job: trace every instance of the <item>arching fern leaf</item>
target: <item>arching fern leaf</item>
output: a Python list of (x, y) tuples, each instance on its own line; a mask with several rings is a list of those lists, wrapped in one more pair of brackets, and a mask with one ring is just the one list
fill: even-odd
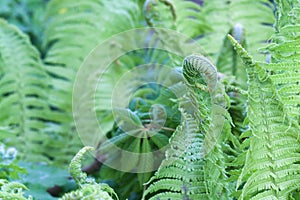
[(47, 76), (43, 68), (37, 51), (30, 43), (28, 37), (24, 35), (15, 27), (8, 24), (4, 20), (0, 20), (0, 111), (0, 126), (9, 127), (9, 131), (11, 134), (4, 140), (7, 145), (16, 147), (19, 151), (22, 159), (34, 161), (49, 161), (46, 156), (47, 152), (43, 148), (47, 140), (51, 140), (48, 135), (40, 134), (40, 131), (45, 127), (45, 123), (42, 121), (47, 118), (45, 115), (48, 105), (46, 101), (47, 89)]
[(248, 91), (248, 112), (247, 116), (249, 123), (251, 133), (251, 137), (249, 138), (250, 146), (247, 152), (245, 164), (238, 182), (238, 186), (242, 186), (242, 190), (239, 199), (249, 199), (253, 200), (266, 199), (287, 199), (289, 195), (293, 191), (300, 187), (300, 167), (299, 163), (300, 159), (299, 148), (299, 126), (291, 117), (289, 113), (285, 109), (282, 101), (276, 90), (275, 85), (266, 70), (261, 64), (254, 62), (248, 54), (230, 35), (229, 37), (246, 66), (248, 77), (249, 86)]
[[(58, 0), (54, 0), (49, 3), (46, 16), (47, 29), (45, 31), (45, 37), (44, 46), (47, 50), (45, 60), (47, 70), (51, 78), (49, 100), (51, 107), (55, 111), (48, 114), (51, 122), (51, 126), (46, 132), (52, 134), (56, 139), (55, 143), (49, 143), (49, 148), (51, 148), (51, 153), (54, 158), (55, 163), (60, 164), (60, 163), (67, 164), (73, 155), (77, 152), (81, 145), (75, 130), (72, 113), (72, 91), (76, 73), (85, 58), (92, 49), (102, 41), (112, 35), (131, 28), (137, 27), (139, 22), (139, 14), (138, 5), (135, 0), (123, 2), (117, 1), (105, 1), (95, 0), (79, 1), (75, 2), (70, 0), (62, 1)], [(104, 126), (108, 127), (106, 131), (113, 127), (113, 119), (104, 120)], [(85, 133), (95, 133), (94, 127), (86, 125)], [(101, 117), (105, 118), (105, 112)], [(96, 79), (100, 77), (92, 77)]]

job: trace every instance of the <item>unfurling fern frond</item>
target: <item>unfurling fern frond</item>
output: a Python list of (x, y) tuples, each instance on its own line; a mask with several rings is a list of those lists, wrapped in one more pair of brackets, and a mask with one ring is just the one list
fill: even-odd
[[(188, 83), (193, 85), (197, 88), (206, 88), (202, 83), (207, 84), (210, 96), (211, 102), (211, 119), (209, 129), (206, 135), (205, 144), (203, 145), (209, 145), (206, 147), (213, 146), (217, 141), (217, 139), (222, 131), (225, 120), (225, 116), (226, 117), (230, 118), (226, 109), (227, 104), (226, 98), (226, 94), (224, 90), (224, 86), (218, 81), (218, 76), (216, 68), (209, 60), (202, 56), (192, 55), (185, 58), (183, 64), (183, 74)], [(204, 149), (209, 152), (211, 149)]]
[(300, 157), (299, 126), (293, 119), (290, 114), (284, 107), (283, 103), (274, 83), (268, 72), (263, 65), (255, 62), (241, 46), (239, 43), (229, 36), (230, 39), (246, 66), (248, 77), (248, 111), (247, 116), (249, 123), (251, 137), (247, 140), (250, 144), (246, 157), (245, 164), (239, 179), (238, 184), (242, 188), (239, 199), (249, 199), (253, 200), (268, 199), (287, 199), (291, 192), (300, 187)]
[(27, 190), (27, 187), (20, 183), (16, 182), (8, 182), (8, 181), (4, 179), (0, 179), (0, 199), (3, 200), (32, 200), (32, 198), (30, 197), (26, 198), (25, 196), (24, 198), (23, 190)]
[(47, 93), (47, 76), (45, 71), (42, 67), (42, 64), (37, 51), (30, 43), (29, 38), (23, 34), (15, 27), (0, 19), (0, 111), (0, 126), (9, 128), (10, 135), (4, 140), (7, 145), (16, 147), (19, 151), (19, 155), (25, 160), (36, 161), (49, 161), (47, 157), (46, 158), (47, 153), (43, 147), (46, 143), (47, 140), (52, 140), (46, 135), (39, 132), (45, 127), (45, 123), (43, 122), (47, 117), (45, 114), (48, 107), (46, 99)]
[(88, 151), (94, 150), (94, 148), (92, 147), (87, 147), (89, 146), (82, 148), (75, 156), (72, 160), (70, 164), (69, 169), (71, 176), (75, 179), (76, 183), (80, 185), (85, 184), (89, 182), (87, 179), (87, 175), (84, 173), (83, 173), (81, 168), (82, 168), (81, 164), (83, 155)]
[(81, 164), (83, 155), (89, 150), (93, 150), (95, 148), (91, 147), (88, 147), (88, 146), (81, 149), (72, 160), (70, 164), (70, 173), (72, 176), (76, 181), (80, 188), (80, 189), (71, 192), (66, 194), (61, 198), (59, 199), (64, 200), (79, 200), (83, 199), (90, 200), (96, 200), (100, 199), (107, 200), (118, 200), (118, 198), (112, 188), (105, 184), (102, 184), (96, 183), (94, 179), (88, 179), (86, 174), (81, 170)]
[[(227, 116), (229, 117), (226, 108), (226, 103), (224, 89), (217, 79), (217, 70), (205, 57), (193, 55), (184, 59), (183, 66), (183, 74), (189, 87), (187, 94), (179, 100), (180, 109), (182, 116), (182, 123), (177, 128), (170, 142), (171, 148), (166, 151), (166, 158), (162, 163), (155, 175), (149, 182), (150, 185), (144, 193), (144, 198), (149, 199), (214, 199), (218, 198), (229, 199), (228, 193), (229, 187), (226, 182), (225, 162), (220, 143), (220, 134)], [(206, 98), (211, 101), (199, 101), (204, 99)]]
[[(205, 181), (207, 189), (207, 198), (212, 199), (220, 198), (225, 199), (229, 199), (229, 191), (233, 189), (227, 184), (226, 160), (226, 156), (223, 152), (229, 137), (234, 137), (231, 133), (230, 125), (231, 121), (231, 118), (226, 108), (229, 105), (227, 96), (224, 90), (224, 86), (218, 79), (218, 73), (215, 66), (205, 57), (197, 55), (192, 55), (185, 58), (183, 64), (183, 74), (186, 80), (190, 84), (196, 84), (190, 88), (190, 97), (195, 98), (197, 96), (202, 96), (211, 100), (206, 106), (210, 112), (204, 114), (201, 104), (199, 106), (199, 110), (200, 119), (202, 122), (200, 125), (201, 131), (205, 138), (204, 139), (202, 147), (202, 152), (205, 156), (205, 166), (204, 164)], [(203, 78), (208, 87), (209, 96), (208, 97), (201, 91), (203, 87)], [(202, 120), (205, 118), (209, 118), (209, 120)], [(198, 98), (198, 102), (203, 100)], [(196, 96), (192, 93), (198, 94)]]
[(157, 27), (161, 27), (174, 29), (190, 37), (194, 38), (206, 32), (209, 28), (201, 12), (201, 6), (197, 4), (190, 0), (146, 0), (144, 6), (144, 16), (149, 26)]

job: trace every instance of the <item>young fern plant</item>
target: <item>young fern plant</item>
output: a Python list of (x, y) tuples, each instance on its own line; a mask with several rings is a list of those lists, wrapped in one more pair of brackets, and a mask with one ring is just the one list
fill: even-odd
[(166, 158), (162, 163), (159, 169), (146, 185), (149, 185), (144, 194), (144, 199), (217, 199), (215, 198), (229, 199), (230, 186), (226, 182), (227, 176), (225, 170), (225, 159), (221, 150), (220, 135), (223, 129), (224, 124), (227, 123), (228, 113), (226, 109), (227, 104), (225, 96), (224, 87), (218, 80), (216, 68), (205, 58), (201, 56), (193, 55), (184, 59), (183, 66), (183, 73), (188, 87), (188, 91), (182, 98), (178, 100), (182, 117), (182, 123), (177, 128), (170, 141), (171, 148), (166, 151)]
[(80, 188), (77, 190), (65, 194), (60, 200), (79, 200), (83, 199), (90, 200), (99, 200), (97, 199), (106, 200), (118, 200), (118, 198), (115, 192), (106, 184), (102, 184), (96, 183), (94, 179), (92, 178), (88, 178), (86, 173), (82, 172), (82, 168), (81, 164), (83, 155), (88, 151), (93, 149), (95, 148), (86, 146), (80, 150), (72, 160), (69, 168), (71, 176), (73, 177)]
[(28, 190), (28, 188), (24, 185), (20, 183), (16, 182), (8, 182), (8, 181), (4, 179), (0, 179), (0, 199), (3, 200), (13, 200), (11, 199), (18, 200), (32, 200), (32, 197), (27, 197), (29, 198), (24, 197), (23, 190)]

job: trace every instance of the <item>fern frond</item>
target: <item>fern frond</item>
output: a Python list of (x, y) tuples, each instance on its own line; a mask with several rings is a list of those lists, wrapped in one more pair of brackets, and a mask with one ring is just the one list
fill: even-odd
[(166, 151), (166, 159), (162, 163), (155, 175), (149, 182), (151, 184), (144, 193), (144, 198), (151, 199), (155, 199), (159, 198), (163, 199), (169, 197), (177, 197), (174, 199), (181, 199), (190, 197), (190, 195), (202, 194), (206, 194), (205, 184), (203, 184), (204, 176), (203, 169), (204, 165), (203, 156), (200, 155), (203, 140), (203, 136), (199, 132), (198, 124), (194, 118), (190, 114), (182, 113), (182, 125), (178, 126), (171, 141), (171, 149)]
[(95, 200), (99, 199), (108, 200), (118, 200), (118, 198), (115, 192), (108, 186), (109, 185), (96, 183), (94, 179), (87, 179), (87, 175), (81, 170), (81, 164), (83, 155), (89, 150), (93, 150), (95, 148), (86, 146), (80, 150), (72, 160), (70, 164), (70, 173), (80, 187), (80, 189), (71, 192), (64, 195), (60, 200), (75, 200), (84, 199)]
[(299, 84), (300, 76), (300, 70), (299, 72), (300, 65), (299, 61), (300, 57), (300, 42), (299, 38), (300, 20), (300, 2), (296, 0), (286, 1), (281, 1), (277, 0), (277, 12), (276, 31), (272, 38), (272, 44), (266, 47), (267, 51), (272, 55), (272, 64), (262, 64), (266, 69), (270, 71), (270, 77), (274, 83), (283, 103), (287, 113), (288, 113), (294, 117), (296, 121), (299, 121), (300, 105), (300, 100), (299, 96), (300, 90)]
[[(226, 108), (228, 105), (226, 94), (224, 90), (224, 86), (218, 79), (216, 67), (207, 59), (201, 56), (193, 55), (185, 58), (183, 66), (184, 67), (183, 72), (185, 79), (191, 84), (195, 83), (195, 86), (202, 83), (204, 79), (209, 88), (210, 100), (210, 106), (208, 103), (207, 105), (210, 111), (210, 120), (207, 122), (199, 125), (203, 128), (203, 133), (205, 133), (205, 137), (202, 148), (203, 148), (203, 153), (206, 155), (205, 160), (206, 160), (204, 169), (206, 186), (208, 191), (209, 198), (213, 199), (217, 198), (228, 199), (231, 188), (226, 181), (227, 181), (226, 163), (226, 156), (223, 152), (226, 142), (233, 140), (227, 137), (235, 137), (231, 134), (230, 123), (232, 123), (231, 118)], [(195, 87), (193, 90), (198, 91)], [(205, 114), (202, 118), (206, 118)], [(199, 112), (203, 114), (203, 111)]]
[[(271, 36), (273, 32), (272, 26), (270, 26), (274, 23), (273, 6), (269, 1), (265, 0), (254, 1), (250, 0), (233, 0), (229, 1), (221, 0), (212, 0), (208, 1), (204, 1), (203, 10), (203, 14), (206, 18), (211, 27), (212, 30), (207, 33), (206, 37), (198, 41), (203, 47), (206, 51), (209, 56), (216, 58), (218, 53), (221, 48), (222, 40), (226, 34), (231, 29), (239, 23), (245, 30), (245, 36), (247, 43), (247, 47), (249, 51), (256, 59), (261, 61), (265, 59), (261, 54), (257, 52), (257, 48), (264, 47), (266, 42)], [(223, 66), (218, 66), (216, 67), (220, 68)]]
[(147, 22), (149, 26), (158, 27), (162, 27), (167, 28), (174, 29), (190, 37), (194, 38), (206, 32), (209, 28), (201, 12), (201, 6), (197, 4), (190, 0), (146, 0), (144, 6), (144, 15)]
[(241, 46), (230, 36), (229, 37), (246, 66), (249, 86), (248, 91), (248, 112), (247, 116), (252, 136), (249, 138), (250, 146), (247, 152), (245, 164), (238, 182), (238, 186), (244, 185), (239, 199), (286, 199), (291, 192), (300, 186), (299, 176), (300, 172), (300, 167), (299, 163), (300, 159), (299, 148), (299, 127), (286, 111), (274, 84), (267, 71), (261, 64), (255, 62)]
[(16, 147), (20, 153), (19, 155), (25, 160), (38, 161), (49, 161), (45, 155), (48, 153), (42, 147), (46, 145), (46, 141), (51, 139), (46, 135), (41, 134), (38, 132), (46, 126), (43, 120), (47, 119), (46, 112), (48, 108), (47, 99), (47, 81), (48, 79), (45, 71), (42, 67), (42, 64), (37, 51), (30, 43), (29, 38), (22, 33), (15, 27), (0, 19), (0, 111), (0, 126), (9, 128), (10, 135), (4, 140), (7, 145)]
[[(166, 199), (171, 197), (175, 199), (214, 199), (216, 198), (229, 199), (228, 193), (229, 187), (225, 182), (226, 178), (225, 165), (225, 159), (221, 150), (219, 135), (223, 129), (224, 122), (228, 114), (225, 108), (227, 104), (225, 99), (223, 86), (218, 82), (216, 69), (212, 63), (202, 56), (192, 55), (184, 59), (183, 66), (183, 74), (189, 87), (188, 93), (179, 100), (181, 115), (182, 113), (182, 123), (177, 128), (172, 137), (170, 142), (171, 148), (166, 151), (166, 158), (161, 165), (153, 178), (149, 181), (150, 185), (144, 193), (144, 198), (155, 199)], [(207, 98), (211, 101), (201, 101), (200, 98)], [(206, 90), (204, 84), (209, 86)], [(209, 90), (210, 97), (206, 94)]]
[(70, 164), (69, 169), (71, 176), (76, 180), (77, 184), (81, 185), (82, 184), (88, 183), (87, 179), (87, 175), (86, 174), (82, 172), (81, 166), (82, 158), (85, 153), (90, 150), (95, 150), (93, 149), (95, 148), (86, 146), (87, 147), (82, 148), (76, 155), (72, 160)]
[[(47, 50), (45, 60), (46, 68), (51, 78), (49, 100), (52, 110), (49, 114), (49, 119), (52, 127), (45, 131), (57, 139), (54, 143), (49, 143), (49, 148), (56, 164), (66, 164), (81, 146), (79, 138), (76, 133), (72, 111), (72, 97), (73, 85), (76, 73), (84, 59), (93, 48), (105, 39), (112, 35), (128, 29), (138, 27), (140, 18), (140, 13), (138, 4), (135, 0), (123, 2), (115, 1), (105, 1), (95, 0), (79, 1), (75, 2), (70, 0), (63, 1), (57, 0), (53, 0), (48, 5), (46, 16), (46, 25), (44, 46)], [(108, 118), (105, 120), (101, 120), (101, 126), (107, 127), (105, 131), (109, 131), (112, 127), (114, 119)], [(94, 126), (86, 124), (84, 133), (95, 133)], [(94, 73), (94, 77), (88, 79), (95, 82), (99, 78)], [(81, 113), (75, 113), (76, 117), (81, 117)], [(98, 141), (93, 141), (96, 146)], [(104, 113), (101, 117), (106, 117)], [(62, 150), (61, 146), (66, 146)], [(90, 119), (85, 121), (89, 123)]]
[(3, 200), (12, 200), (10, 199), (19, 200), (32, 200), (32, 198), (31, 197), (25, 198), (23, 192), (23, 190), (28, 190), (28, 188), (24, 185), (20, 183), (16, 182), (8, 182), (8, 181), (4, 179), (0, 179), (0, 199)]

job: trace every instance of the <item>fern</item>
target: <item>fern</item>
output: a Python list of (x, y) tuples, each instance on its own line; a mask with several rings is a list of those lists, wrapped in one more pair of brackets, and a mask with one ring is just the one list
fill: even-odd
[(45, 115), (48, 109), (47, 98), (47, 76), (43, 68), (37, 51), (30, 43), (28, 37), (23, 34), (13, 26), (9, 25), (4, 20), (0, 20), (0, 95), (0, 125), (4, 127), (9, 127), (10, 135), (4, 140), (7, 145), (16, 147), (20, 153), (19, 155), (25, 160), (36, 161), (49, 161), (47, 157), (46, 158), (47, 152), (42, 147), (46, 145), (46, 140), (51, 140), (50, 137), (44, 134), (40, 134), (39, 130), (41, 130), (45, 127), (45, 123), (42, 121), (48, 119)]
[[(47, 28), (45, 31), (44, 47), (47, 49), (46, 56), (44, 60), (48, 73), (51, 77), (50, 87), (49, 102), (54, 112), (49, 113), (49, 117), (51, 121), (51, 128), (45, 131), (57, 139), (55, 143), (50, 143), (51, 153), (56, 164), (67, 164), (73, 155), (77, 152), (81, 145), (79, 139), (76, 134), (72, 113), (72, 91), (76, 73), (84, 59), (93, 48), (102, 41), (113, 34), (138, 26), (139, 14), (138, 6), (135, 0), (126, 2), (91, 0), (74, 2), (70, 0), (64, 1), (54, 0), (49, 3), (46, 15), (47, 23)], [(105, 120), (101, 121), (102, 125), (108, 127), (107, 131), (111, 130), (113, 123), (112, 119)], [(94, 126), (86, 125), (85, 133), (95, 133)], [(74, 113), (79, 118), (78, 113)], [(61, 146), (66, 146), (62, 150)], [(104, 112), (101, 117), (105, 116)], [(58, 154), (62, 156), (57, 157)]]
[(192, 1), (188, 0), (146, 0), (144, 6), (144, 14), (146, 21), (149, 26), (158, 27), (162, 27), (167, 28), (174, 29), (190, 37), (194, 38), (204, 33), (209, 27), (201, 13), (202, 8), (197, 4)]
[(18, 200), (32, 200), (32, 197), (26, 198), (23, 195), (23, 190), (27, 190), (26, 186), (23, 185), (23, 184), (16, 182), (8, 182), (8, 181), (4, 179), (0, 179), (0, 199), (3, 200), (13, 200), (11, 199)]
[[(194, 89), (196, 91), (202, 88), (204, 89), (202, 83), (207, 84), (210, 97), (210, 106), (208, 106), (210, 111), (210, 119), (205, 126), (205, 121), (201, 125), (203, 128), (202, 132), (205, 133), (205, 138), (202, 146), (204, 155), (206, 155), (204, 169), (208, 198), (213, 199), (217, 198), (228, 199), (230, 192), (232, 189), (227, 182), (226, 161), (227, 155), (223, 153), (226, 143), (230, 141), (229, 137), (234, 137), (231, 133), (230, 124), (231, 118), (226, 108), (228, 105), (228, 98), (224, 90), (224, 86), (218, 79), (216, 67), (207, 59), (201, 56), (193, 55), (185, 58), (183, 65), (183, 73), (187, 81)], [(201, 115), (200, 122), (203, 118), (207, 118), (201, 108), (200, 110)], [(201, 98), (196, 101), (201, 101)]]
[(82, 157), (85, 152), (89, 150), (93, 150), (93, 147), (85, 147), (80, 150), (72, 160), (70, 164), (70, 173), (80, 187), (80, 189), (71, 192), (66, 194), (61, 198), (59, 199), (64, 200), (71, 200), (90, 199), (88, 200), (98, 199), (109, 200), (118, 199), (117, 195), (114, 192), (108, 185), (104, 184), (100, 184), (96, 183), (94, 179), (89, 179), (85, 173), (81, 171), (81, 167)]
[[(208, 32), (203, 39), (200, 39), (199, 42), (207, 52), (207, 55), (217, 58), (219, 50), (221, 49), (222, 40), (227, 32), (238, 24), (244, 27), (245, 32), (245, 36), (247, 42), (247, 46), (251, 54), (252, 54), (259, 60), (264, 60), (263, 56), (257, 52), (257, 49), (265, 46), (266, 41), (270, 38), (273, 31), (271, 25), (274, 23), (273, 8), (272, 4), (266, 0), (253, 1), (249, 0), (232, 0), (228, 1), (222, 0), (213, 0), (209, 1), (204, 1), (203, 10), (203, 14), (207, 20), (211, 27), (211, 31)], [(217, 66), (219, 69), (223, 66)]]
[[(212, 199), (219, 198), (228, 199), (228, 193), (229, 187), (225, 181), (227, 178), (224, 169), (225, 161), (220, 144), (220, 133), (222, 132), (225, 119), (228, 115), (225, 106), (227, 105), (223, 86), (217, 79), (217, 72), (214, 66), (204, 57), (193, 55), (185, 58), (183, 65), (183, 74), (190, 88), (185, 96), (179, 100), (180, 108), (182, 115), (182, 123), (177, 128), (171, 140), (171, 149), (167, 150), (165, 159), (156, 173), (149, 182), (151, 184), (144, 193), (144, 198), (157, 199), (166, 199), (170, 198), (175, 199)], [(197, 98), (207, 98), (207, 90), (210, 94), (211, 102), (203, 103)], [(211, 115), (211, 119), (207, 120), (209, 114)], [(207, 87), (202, 84), (207, 84)], [(209, 111), (210, 107), (211, 113)]]
[(247, 116), (252, 137), (249, 138), (250, 146), (247, 152), (245, 164), (238, 182), (238, 186), (244, 185), (239, 199), (287, 199), (290, 193), (300, 187), (299, 176), (300, 170), (299, 161), (300, 157), (299, 152), (299, 127), (286, 111), (273, 82), (266, 70), (261, 64), (254, 62), (244, 49), (231, 37), (229, 37), (237, 51), (245, 63), (248, 76), (249, 87), (248, 90), (248, 112)]
[(272, 64), (263, 64), (266, 69), (270, 71), (271, 76), (270, 77), (275, 84), (282, 101), (287, 112), (295, 118), (295, 120), (299, 120), (300, 106), (300, 100), (299, 96), (300, 90), (300, 86), (299, 82), (300, 78), (300, 74), (299, 70), (300, 65), (299, 61), (300, 55), (299, 33), (300, 23), (300, 2), (295, 0), (296, 1), (277, 1), (277, 12), (276, 31), (272, 38), (272, 43), (266, 49), (272, 56)]
[(155, 176), (148, 182), (152, 184), (149, 186), (144, 194), (144, 198), (151, 199), (166, 199), (170, 198), (175, 199), (187, 199), (192, 196), (195, 199), (206, 196), (205, 185), (203, 184), (204, 178), (204, 174), (202, 169), (204, 165), (203, 158), (200, 153), (203, 141), (203, 137), (199, 132), (198, 123), (191, 115), (187, 113), (181, 108), (182, 116), (182, 124), (175, 131), (171, 141), (171, 149), (166, 152), (166, 158), (162, 163)]

